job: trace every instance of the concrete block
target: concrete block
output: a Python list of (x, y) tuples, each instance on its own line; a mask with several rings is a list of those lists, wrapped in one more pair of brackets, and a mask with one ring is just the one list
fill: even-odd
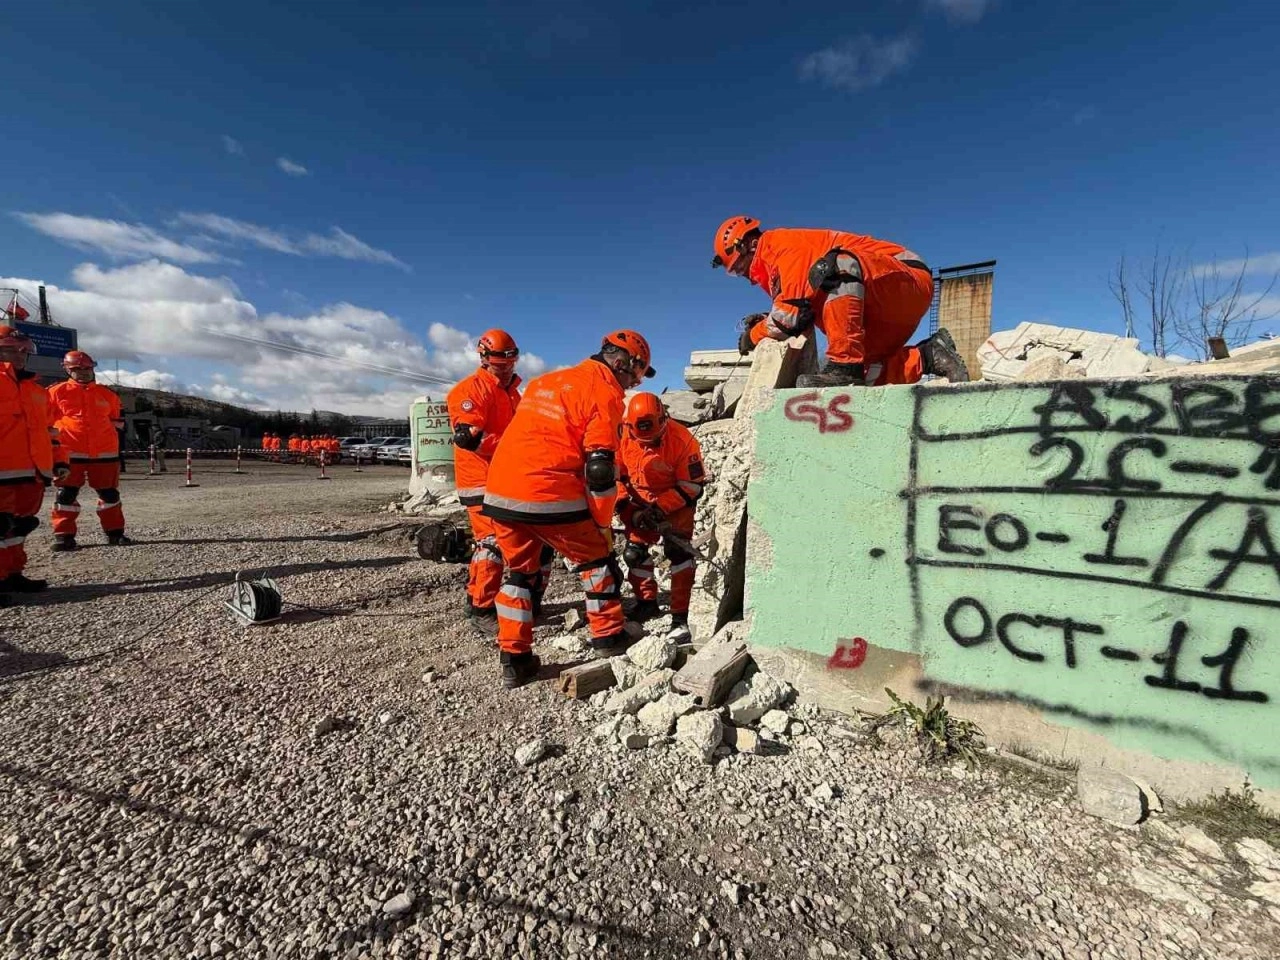
[(735, 362), (712, 365), (689, 366), (685, 368), (684, 379), (689, 388), (699, 393), (708, 393), (717, 385), (743, 373), (749, 369), (752, 361), (750, 357), (738, 357), (735, 350)]
[(803, 336), (781, 341), (766, 339), (758, 345), (752, 355), (752, 364), (735, 415), (739, 419), (750, 417), (759, 409), (771, 402), (770, 390), (792, 388), (800, 374), (815, 372), (818, 368), (817, 350), (812, 336)]
[(666, 407), (671, 418), (687, 426), (691, 426), (709, 419), (713, 414), (713, 400), (711, 396), (690, 391), (667, 391), (661, 395), (661, 399)]
[(1084, 812), (1118, 825), (1133, 826), (1141, 822), (1147, 812), (1143, 793), (1131, 779), (1111, 769), (1081, 765), (1077, 773), (1077, 793)]
[(1077, 366), (1071, 366), (1055, 352), (1037, 358), (1024, 364), (1023, 369), (1012, 378), (1018, 381), (1044, 381), (1085, 378), (1085, 370)]

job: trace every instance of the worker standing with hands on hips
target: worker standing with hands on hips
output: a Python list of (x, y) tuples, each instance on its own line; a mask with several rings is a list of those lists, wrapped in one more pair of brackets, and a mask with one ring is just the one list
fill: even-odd
[(505, 330), (491, 329), (478, 339), (479, 369), (459, 382), (446, 397), (454, 448), (455, 480), (459, 501), (467, 510), (472, 531), (473, 545), (467, 588), (466, 613), (477, 631), (493, 635), (498, 631), (495, 603), (502, 581), (504, 564), (493, 522), (482, 511), (490, 464), (502, 436), (513, 417), (520, 401), (520, 379), (515, 370), (519, 354), (517, 343)]
[(671, 630), (667, 638), (681, 644), (691, 639), (687, 616), (695, 577), (695, 559), (687, 546), (694, 533), (695, 505), (702, 492), (706, 476), (699, 442), (685, 426), (671, 420), (661, 398), (651, 393), (637, 393), (630, 399), (626, 411), (621, 439), (618, 511), (628, 538), (623, 557), (628, 569), (628, 577), (638, 601), (629, 618), (638, 622), (658, 615), (658, 588), (649, 547), (662, 541), (664, 553), (671, 564), (670, 578)]
[(66, 353), (62, 364), (70, 379), (54, 385), (48, 391), (50, 410), (61, 448), (70, 465), (69, 474), (55, 481), (56, 493), (51, 522), (55, 536), (53, 551), (71, 551), (76, 549), (77, 522), (81, 508), (78, 499), (80, 488), (88, 483), (98, 495), (97, 516), (110, 546), (124, 546), (133, 543), (125, 534), (125, 519), (120, 499), (117, 425), (123, 424), (119, 397), (110, 389), (96, 382), (94, 370), (96, 363), (88, 353), (77, 350)]
[(713, 264), (764, 289), (774, 301), (770, 313), (747, 316), (738, 351), (746, 356), (765, 338), (781, 340), (806, 333), (816, 325), (828, 338), (827, 362), (821, 372), (799, 376), (797, 387), (821, 387), (902, 384), (916, 383), (926, 374), (944, 377), (953, 382), (968, 382), (969, 374), (949, 332), (943, 329), (913, 347), (906, 344), (933, 301), (933, 278), (929, 267), (913, 252), (893, 242), (845, 232), (820, 229), (761, 229), (759, 219), (737, 215), (725, 221), (715, 233)]
[(483, 513), (493, 521), (499, 547), (507, 565), (506, 579), (496, 601), (502, 680), (507, 689), (519, 686), (536, 677), (541, 661), (532, 653), (533, 593), (537, 586), (541, 549), (546, 546), (565, 556), (579, 575), (586, 594), (586, 610), (594, 647), (607, 649), (623, 640), (622, 573), (612, 545), (612, 520), (617, 494), (617, 452), (625, 391), (654, 375), (648, 342), (635, 331), (619, 330), (604, 336), (599, 352), (574, 367), (541, 375), (528, 383), (522, 400), (490, 463)]
[(68, 468), (52, 439), (48, 397), (35, 375), (26, 370), (27, 356), (35, 351), (35, 344), (17, 328), (3, 324), (0, 328), (0, 606), (8, 604), (7, 594), (17, 592), (26, 593), (46, 590), (47, 580), (26, 578), (23, 572), (26, 565), (25, 539), (37, 526), (45, 489), (49, 481), (65, 474)]

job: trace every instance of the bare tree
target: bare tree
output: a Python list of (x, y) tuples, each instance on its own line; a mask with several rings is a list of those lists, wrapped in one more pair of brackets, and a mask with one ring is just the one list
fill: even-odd
[(1166, 356), (1177, 337), (1176, 331), (1183, 322), (1182, 314), (1185, 308), (1186, 280), (1186, 259), (1162, 252), (1158, 248), (1152, 258), (1139, 264), (1137, 281), (1131, 279), (1126, 258), (1122, 256), (1108, 279), (1110, 289), (1121, 308), (1127, 336), (1134, 336), (1138, 297), (1146, 302), (1140, 340), (1152, 354), (1162, 357)]
[(1280, 315), (1280, 304), (1268, 298), (1280, 282), (1280, 271), (1273, 272), (1265, 288), (1258, 292), (1244, 293), (1246, 277), (1253, 273), (1248, 249), (1242, 259), (1225, 263), (1216, 260), (1189, 270), (1191, 307), (1178, 319), (1177, 332), (1180, 340), (1204, 358), (1209, 356), (1208, 339), (1220, 337), (1230, 346), (1239, 346), (1248, 342), (1254, 325)]

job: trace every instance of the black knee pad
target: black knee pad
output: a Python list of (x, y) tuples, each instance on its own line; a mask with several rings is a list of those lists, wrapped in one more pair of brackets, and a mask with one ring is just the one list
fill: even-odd
[(546, 567), (552, 563), (555, 555), (555, 549), (547, 545), (543, 545), (540, 552), (540, 558), (539, 562), (541, 567)]
[(57, 504), (68, 506), (75, 504), (77, 500), (80, 488), (71, 486), (62, 486), (57, 488), (55, 499)]
[(19, 516), (14, 519), (11, 526), (12, 533), (17, 536), (26, 536), (33, 532), (39, 525), (40, 521), (38, 516)]
[(642, 544), (628, 542), (623, 552), (623, 560), (630, 569), (644, 564), (649, 558), (649, 554), (648, 547)]
[(118, 488), (101, 489), (96, 491), (103, 503), (108, 504), (115, 504), (120, 502), (120, 494)]
[(664, 540), (663, 547), (665, 557), (674, 565), (693, 559), (692, 554), (680, 547), (668, 541)]
[(505, 575), (505, 582), (518, 587), (531, 590), (535, 588), (537, 575), (508, 569)]

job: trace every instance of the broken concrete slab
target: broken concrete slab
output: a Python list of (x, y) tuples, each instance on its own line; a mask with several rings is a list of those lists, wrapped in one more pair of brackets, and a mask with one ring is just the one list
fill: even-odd
[(746, 493), (754, 452), (754, 425), (749, 421), (734, 419), (714, 421), (700, 425), (694, 432), (701, 445), (708, 478), (695, 512), (695, 544), (699, 546), (707, 562), (698, 562), (689, 614), (689, 622), (695, 642), (709, 638), (721, 625), (740, 614), (745, 579)]
[(706, 763), (711, 763), (714, 758), (715, 752), (721, 745), (724, 731), (724, 726), (718, 714), (707, 712), (697, 712), (679, 718), (676, 725), (676, 739), (687, 750), (700, 758)]
[(1077, 773), (1077, 793), (1084, 812), (1118, 825), (1132, 826), (1141, 822), (1146, 815), (1147, 809), (1143, 793), (1131, 779), (1109, 768), (1081, 765)]
[(1020, 379), (1029, 363), (1043, 363), (1050, 357), (1056, 356), (1067, 367), (1081, 370), (1089, 377), (1130, 377), (1143, 375), (1153, 367), (1152, 358), (1140, 350), (1138, 340), (1093, 331), (1035, 323), (1024, 322), (1014, 329), (994, 332), (978, 350), (982, 380), (1011, 382)]
[(743, 725), (753, 723), (761, 719), (764, 715), (785, 702), (791, 696), (792, 690), (787, 683), (763, 672), (752, 673), (734, 686), (730, 693), (727, 708), (730, 719), (736, 724)]
[(772, 401), (768, 390), (794, 388), (798, 376), (818, 370), (818, 356), (813, 336), (803, 336), (781, 341), (766, 339), (759, 344), (753, 353), (750, 371), (735, 413), (737, 419), (749, 418), (764, 405)]
[(732, 724), (725, 724), (723, 730), (723, 743), (731, 747), (739, 753), (750, 754), (758, 754), (762, 752), (762, 740), (759, 733), (749, 728)]
[(1087, 374), (1081, 367), (1071, 366), (1055, 352), (1047, 356), (1041, 356), (1027, 362), (1022, 370), (1014, 379), (1018, 381), (1045, 381), (1086, 378)]
[(714, 637), (672, 679), (673, 689), (689, 694), (695, 698), (699, 705), (710, 708), (721, 704), (741, 678), (750, 660), (745, 640), (740, 638), (741, 629), (726, 628)]
[(752, 362), (751, 357), (742, 357), (736, 349), (723, 350), (695, 351), (690, 355), (690, 362), (684, 371), (685, 383), (696, 393), (709, 393), (718, 385), (736, 376), (744, 377)]
[(712, 415), (716, 418), (735, 416), (737, 405), (743, 394), (749, 377), (745, 376), (739, 377), (735, 376), (716, 386), (712, 392)]
[(692, 426), (712, 418), (714, 414), (713, 397), (707, 394), (701, 394), (690, 391), (665, 391), (660, 397), (671, 418), (687, 426)]

